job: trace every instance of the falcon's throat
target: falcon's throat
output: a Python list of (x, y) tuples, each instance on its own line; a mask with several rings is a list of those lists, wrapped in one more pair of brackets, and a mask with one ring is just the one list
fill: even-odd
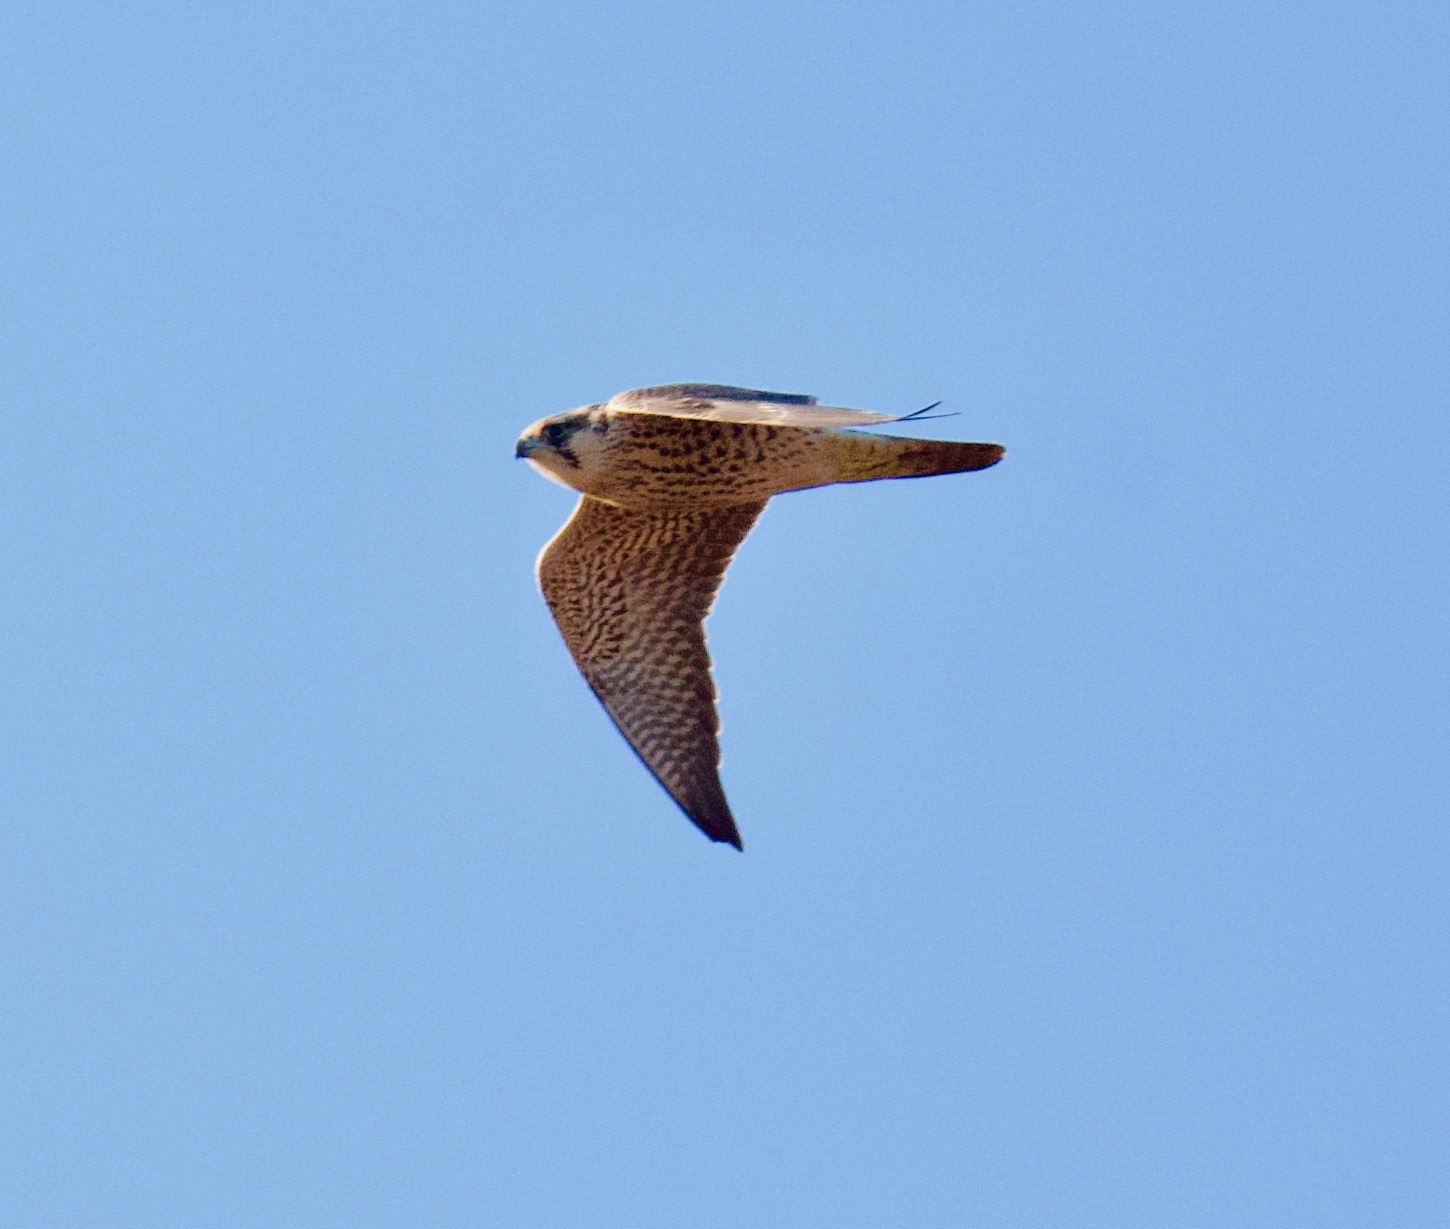
[(546, 452), (538, 454), (520, 453), (536, 471), (551, 481), (568, 489), (577, 491), (581, 490), (576, 481), (570, 481), (567, 475), (568, 467), (557, 454)]

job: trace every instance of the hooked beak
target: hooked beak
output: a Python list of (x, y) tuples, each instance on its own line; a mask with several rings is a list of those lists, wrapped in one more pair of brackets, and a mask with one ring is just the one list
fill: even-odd
[(538, 449), (539, 441), (533, 438), (525, 436), (520, 438), (516, 443), (515, 454), (515, 458), (526, 458)]

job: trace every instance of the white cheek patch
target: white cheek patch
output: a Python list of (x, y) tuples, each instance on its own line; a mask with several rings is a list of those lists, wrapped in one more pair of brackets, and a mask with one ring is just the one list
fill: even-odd
[(587, 425), (571, 435), (566, 446), (575, 458), (585, 470), (594, 470), (603, 464), (606, 447), (604, 435)]

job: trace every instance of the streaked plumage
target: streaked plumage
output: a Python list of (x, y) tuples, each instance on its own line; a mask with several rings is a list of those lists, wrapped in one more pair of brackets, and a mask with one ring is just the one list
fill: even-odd
[(987, 468), (1004, 455), (999, 445), (905, 439), (847, 429), (909, 418), (815, 404), (814, 398), (713, 385), (674, 385), (623, 392), (609, 401), (542, 420), (523, 432), (515, 451), (553, 480), (584, 493), (575, 513), (538, 557), (538, 580), (572, 657), (625, 738), (690, 819), (714, 840), (740, 846), (740, 838), (720, 783), (715, 696), (703, 626), (730, 559), (772, 495), (832, 483), (931, 475)]

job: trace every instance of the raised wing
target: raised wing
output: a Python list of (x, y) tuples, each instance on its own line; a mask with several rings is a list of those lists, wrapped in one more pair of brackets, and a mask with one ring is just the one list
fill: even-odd
[(703, 624), (733, 553), (753, 525), (765, 503), (705, 509), (630, 510), (584, 496), (568, 522), (538, 559), (538, 581), (570, 652), (589, 685), (641, 760), (687, 815), (710, 839), (742, 845), (719, 779), (718, 717)]
[(815, 397), (705, 384), (677, 384), (634, 390), (616, 395), (605, 406), (609, 410), (731, 422), (816, 427), (856, 426), (901, 421), (900, 417), (871, 411), (817, 405)]

